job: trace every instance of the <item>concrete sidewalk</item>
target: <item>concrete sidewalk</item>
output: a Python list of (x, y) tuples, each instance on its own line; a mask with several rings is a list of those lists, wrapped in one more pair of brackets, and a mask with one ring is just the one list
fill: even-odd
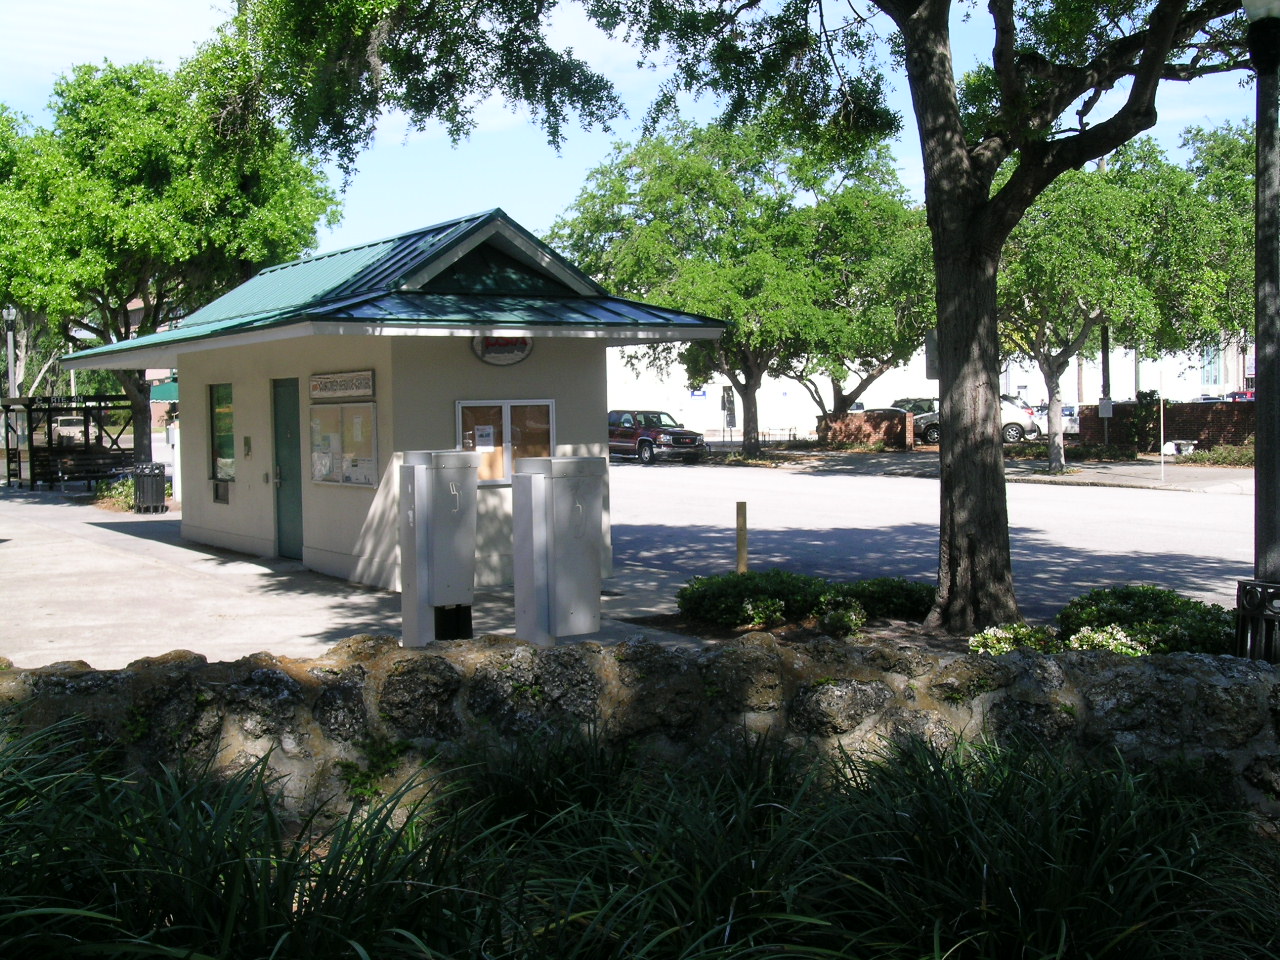
[[(114, 512), (92, 505), (87, 497), (0, 487), (0, 582), (3, 595), (0, 654), (18, 667), (28, 668), (80, 659), (99, 669), (120, 668), (135, 660), (183, 648), (223, 662), (262, 651), (293, 658), (321, 657), (334, 642), (359, 633), (401, 635), (400, 594), (361, 586), (306, 570), (298, 562), (248, 556), (181, 541), (179, 516)], [(675, 611), (674, 595), (684, 578), (666, 572), (624, 566), (603, 587), (601, 632), (575, 639), (612, 643), (640, 635), (667, 644), (690, 644), (689, 639), (626, 623), (618, 618)], [(478, 593), (472, 615), (475, 633), (514, 636), (514, 596), (509, 588)]]
[[(119, 668), (139, 659), (183, 648), (223, 662), (261, 651), (294, 658), (319, 657), (336, 641), (361, 633), (400, 635), (400, 594), (366, 588), (309, 571), (296, 562), (246, 556), (182, 541), (178, 516), (112, 512), (92, 505), (85, 496), (0, 486), (0, 655), (23, 669), (78, 659), (100, 669)], [(1063, 477), (1049, 477), (1042, 466), (1013, 460), (1006, 465), (1010, 481), (1117, 486), (1253, 495), (1252, 470), (1182, 466), (1143, 460), (1133, 463), (1083, 465)], [(665, 644), (688, 645), (697, 641), (628, 623), (625, 618), (675, 611), (674, 595), (687, 576), (618, 562), (614, 577), (604, 583), (601, 632), (583, 638), (609, 643), (640, 635)], [(790, 465), (790, 469), (854, 475), (938, 476), (936, 452), (810, 456)], [(473, 611), (474, 632), (513, 636), (515, 616), (511, 589), (479, 592)]]

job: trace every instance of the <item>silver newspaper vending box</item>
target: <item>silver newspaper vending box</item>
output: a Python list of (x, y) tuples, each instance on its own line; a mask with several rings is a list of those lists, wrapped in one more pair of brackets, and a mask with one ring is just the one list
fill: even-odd
[(600, 607), (603, 503), (607, 467), (604, 458), (580, 457), (553, 457), (517, 459), (513, 476), (514, 569), (517, 636), (523, 641), (551, 645), (557, 637), (596, 633), (600, 628)]
[(436, 640), (472, 638), (471, 609), (473, 603), (476, 556), (478, 452), (447, 450), (442, 451), (405, 451), (400, 469), (400, 535), (403, 644), (419, 647)]

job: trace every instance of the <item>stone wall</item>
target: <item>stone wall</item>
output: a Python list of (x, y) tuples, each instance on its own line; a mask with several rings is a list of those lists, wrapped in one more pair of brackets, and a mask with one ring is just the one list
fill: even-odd
[(101, 739), (122, 745), (141, 770), (187, 758), (233, 769), (265, 755), (295, 809), (305, 810), (350, 788), (349, 770), (394, 743), (397, 767), (373, 771), (389, 789), (439, 751), (481, 732), (510, 737), (546, 724), (593, 724), (612, 740), (665, 751), (691, 751), (746, 732), (779, 736), (856, 754), (895, 738), (918, 736), (943, 745), (964, 738), (1029, 734), (1048, 742), (1116, 750), (1136, 762), (1192, 758), (1263, 812), (1280, 814), (1280, 682), (1272, 665), (1237, 658), (1182, 654), (1131, 659), (1104, 652), (994, 657), (961, 653), (924, 642), (787, 642), (755, 632), (728, 643), (677, 649), (638, 640), (609, 647), (587, 642), (542, 649), (494, 636), (419, 650), (402, 648), (394, 638), (359, 636), (343, 641), (321, 660), (288, 660), (261, 653), (232, 663), (208, 663), (202, 656), (178, 651), (112, 671), (97, 671), (80, 662), (0, 672), (0, 702), (32, 727), (82, 715)]

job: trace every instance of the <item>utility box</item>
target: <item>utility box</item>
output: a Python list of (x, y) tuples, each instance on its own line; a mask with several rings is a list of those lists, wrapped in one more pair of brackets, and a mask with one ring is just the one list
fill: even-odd
[(606, 460), (584, 456), (517, 459), (513, 475), (514, 576), (517, 636), (522, 640), (538, 644), (553, 644), (557, 637), (596, 633), (600, 628), (601, 559), (604, 547), (602, 531)]
[(447, 450), (443, 451), (405, 451), (400, 469), (400, 534), (402, 633), (405, 646), (420, 647), (436, 640), (472, 638), (471, 608), (473, 604), (476, 560), (478, 470), (480, 454), (476, 452)]

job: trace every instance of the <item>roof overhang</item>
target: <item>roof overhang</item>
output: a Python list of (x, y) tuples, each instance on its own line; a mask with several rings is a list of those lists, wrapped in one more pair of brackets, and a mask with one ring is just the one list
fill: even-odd
[(67, 369), (143, 369), (176, 368), (180, 355), (200, 351), (265, 344), (307, 337), (470, 337), (485, 336), (604, 340), (607, 346), (717, 339), (723, 334), (723, 324), (707, 319), (700, 324), (622, 327), (614, 325), (497, 324), (480, 322), (451, 324), (345, 319), (312, 319), (262, 326), (202, 332), (203, 336), (185, 338), (161, 334), (80, 352), (62, 358), (61, 365)]

